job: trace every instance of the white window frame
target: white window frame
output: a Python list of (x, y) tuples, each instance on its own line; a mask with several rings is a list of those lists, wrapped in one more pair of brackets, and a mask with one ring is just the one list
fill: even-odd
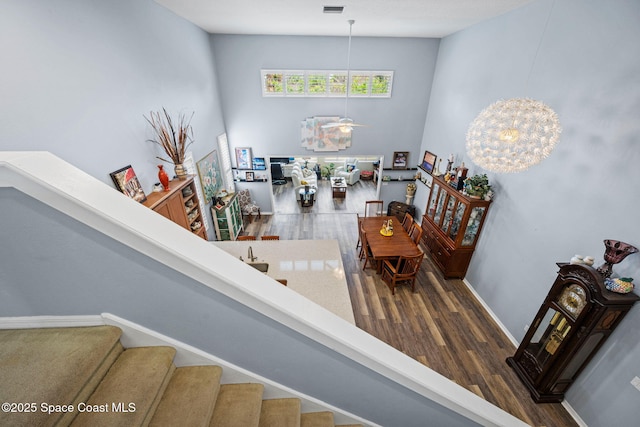
[[(341, 92), (331, 92), (330, 87), (330, 79), (332, 75), (347, 75), (347, 70), (291, 70), (261, 69), (261, 84), (263, 97), (311, 97), (315, 98), (322, 97), (345, 97), (347, 93)], [(349, 93), (349, 97), (368, 98), (390, 98), (392, 94), (394, 71), (349, 70), (350, 78), (349, 85), (353, 84), (353, 75), (363, 75), (368, 76), (367, 92), (354, 94), (350, 89)], [(304, 78), (304, 93), (287, 93), (287, 76), (296, 75)], [(325, 78), (325, 92), (309, 92), (309, 75), (323, 75)], [(388, 79), (388, 89), (385, 93), (376, 94), (372, 93), (373, 78), (378, 75), (386, 76)], [(282, 92), (273, 92), (267, 91), (267, 75), (278, 74), (282, 75)]]

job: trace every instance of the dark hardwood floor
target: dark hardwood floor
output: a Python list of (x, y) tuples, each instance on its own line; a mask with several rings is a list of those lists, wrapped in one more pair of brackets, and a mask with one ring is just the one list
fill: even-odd
[(414, 294), (407, 286), (397, 287), (395, 297), (372, 269), (363, 270), (355, 248), (357, 239), (356, 212), (364, 213), (364, 200), (375, 198), (375, 188), (373, 182), (361, 182), (349, 187), (345, 201), (332, 199), (328, 182), (320, 182), (316, 203), (313, 207), (301, 208), (294, 195), (290, 184), (274, 187), (276, 206), (275, 215), (263, 215), (261, 219), (245, 220), (245, 235), (277, 234), (282, 239), (336, 239), (339, 243), (357, 326), (469, 390), (533, 426), (561, 427), (578, 425), (561, 404), (536, 404), (504, 359), (515, 352), (515, 347), (487, 313), (461, 280), (445, 280), (428, 257), (423, 262)]

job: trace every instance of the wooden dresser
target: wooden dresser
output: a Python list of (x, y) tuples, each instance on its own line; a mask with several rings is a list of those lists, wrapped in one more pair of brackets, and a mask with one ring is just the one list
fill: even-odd
[(430, 194), (422, 221), (423, 234), (421, 241), (430, 253), (433, 260), (443, 273), (445, 278), (464, 278), (466, 273), (491, 202), (480, 199), (476, 199), (462, 194), (439, 177), (433, 177)]
[(195, 234), (206, 240), (207, 238), (195, 185), (193, 177), (183, 180), (177, 179), (170, 181), (170, 190), (166, 192), (153, 192), (147, 195), (147, 199), (143, 204)]

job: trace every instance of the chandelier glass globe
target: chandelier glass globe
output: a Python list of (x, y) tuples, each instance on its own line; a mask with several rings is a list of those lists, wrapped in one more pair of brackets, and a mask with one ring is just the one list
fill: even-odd
[(515, 98), (495, 102), (480, 113), (471, 124), (466, 135), (466, 150), (472, 161), (479, 166), (490, 171), (500, 173), (511, 173), (523, 171), (540, 162), (550, 154), (558, 141), (561, 130), (557, 114), (549, 107), (543, 103), (535, 100), (524, 98)]

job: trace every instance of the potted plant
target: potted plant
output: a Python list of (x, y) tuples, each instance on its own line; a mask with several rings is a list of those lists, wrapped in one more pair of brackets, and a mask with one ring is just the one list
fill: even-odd
[(161, 112), (150, 112), (149, 117), (144, 117), (152, 127), (156, 135), (154, 139), (147, 140), (161, 146), (170, 160), (158, 156), (157, 158), (168, 163), (173, 163), (176, 176), (182, 180), (186, 179), (186, 172), (183, 165), (185, 156), (186, 149), (193, 143), (193, 135), (192, 128), (190, 124), (193, 113), (187, 118), (184, 114), (180, 114), (176, 122), (173, 121), (164, 107)]
[(491, 194), (491, 185), (489, 185), (488, 179), (486, 173), (481, 175), (476, 175), (469, 177), (464, 180), (464, 192), (471, 197), (476, 198), (482, 199), (489, 194)]
[(327, 179), (333, 175), (335, 169), (335, 165), (334, 163), (330, 163), (327, 165), (323, 165), (322, 167), (322, 171), (321, 173), (324, 178)]

